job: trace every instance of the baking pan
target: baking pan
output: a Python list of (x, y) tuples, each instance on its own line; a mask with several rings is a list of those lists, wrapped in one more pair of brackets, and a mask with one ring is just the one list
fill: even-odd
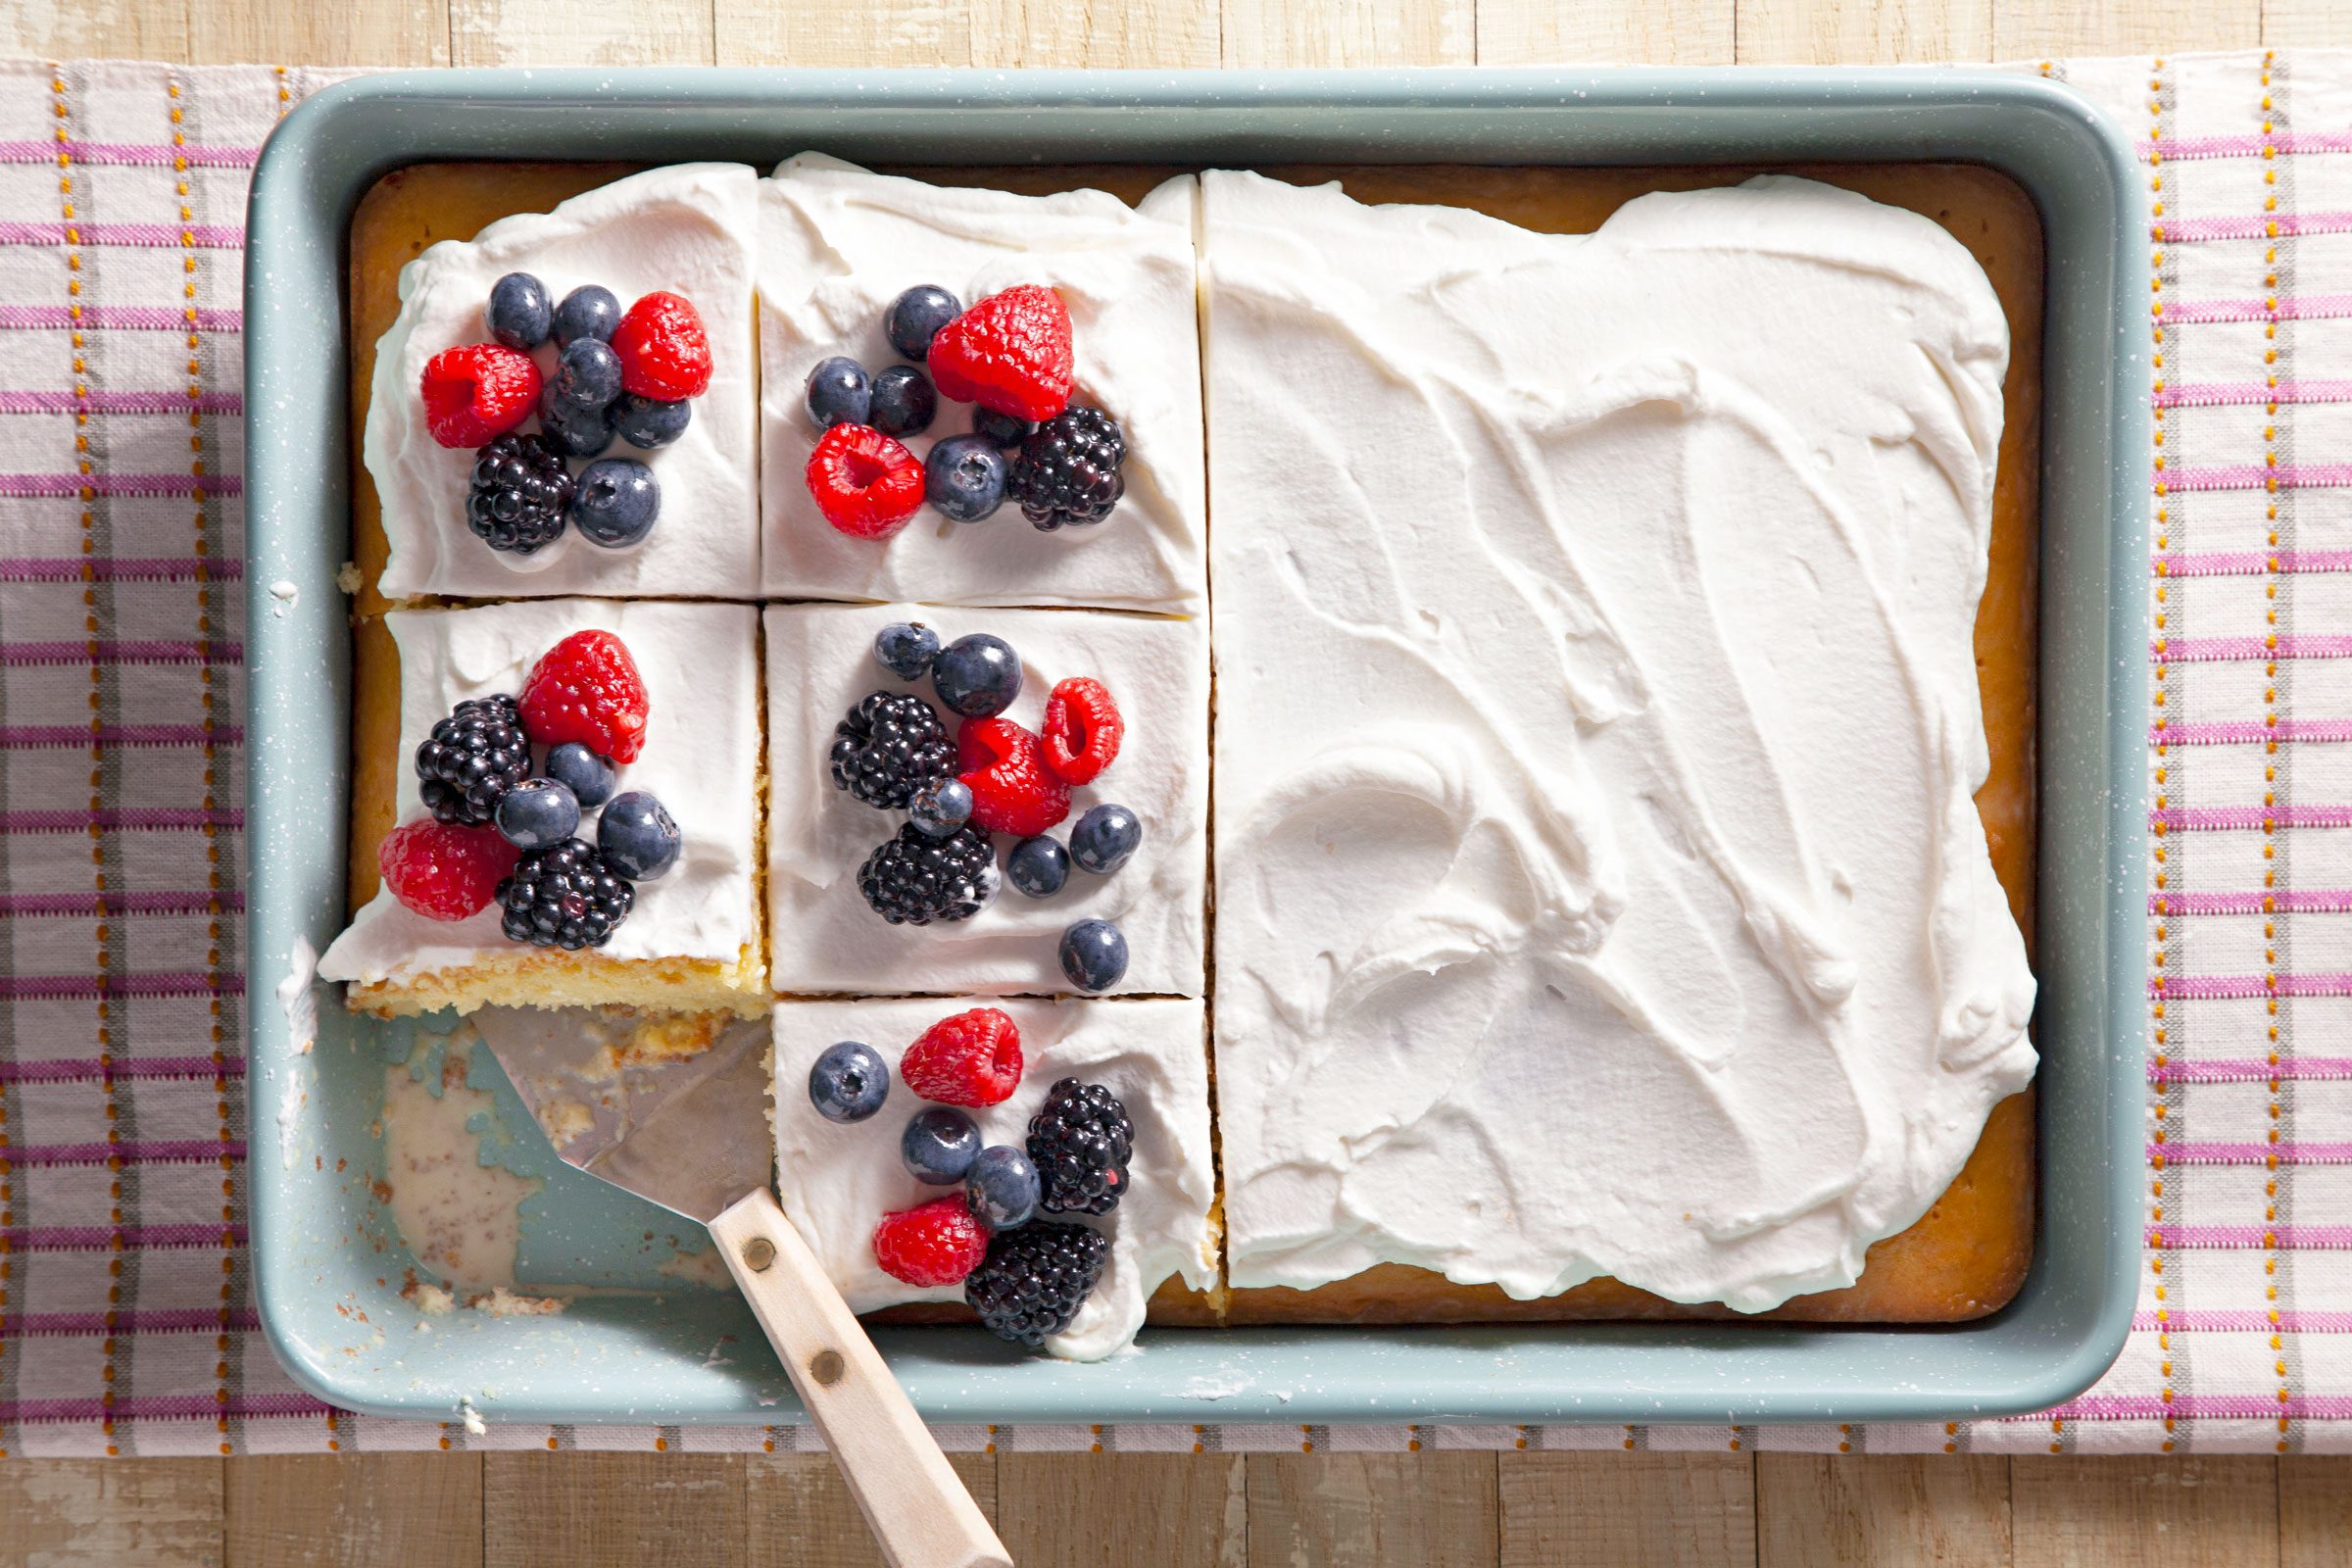
[(457, 159), (738, 160), (761, 167), (810, 147), (868, 164), (1667, 164), (1958, 161), (1997, 168), (2032, 195), (2045, 229), (2046, 293), (2039, 708), (2039, 1220), (2031, 1276), (2008, 1307), (1976, 1323), (1901, 1329), (1636, 1323), (1413, 1329), (1146, 1330), (1139, 1353), (1086, 1366), (1021, 1357), (976, 1328), (898, 1329), (876, 1336), (919, 1407), (934, 1421), (1788, 1421), (1944, 1419), (2031, 1411), (2078, 1394), (2121, 1351), (2134, 1301), (2142, 1040), (2149, 429), (2140, 177), (2124, 135), (2080, 95), (2030, 75), (1951, 71), (1550, 70), (1209, 73), (501, 71), (382, 74), (327, 88), (290, 113), (262, 154), (252, 188), (246, 278), (250, 1038), (252, 1257), (265, 1330), (294, 1378), (324, 1399), (365, 1412), (574, 1422), (793, 1421), (799, 1410), (740, 1302), (654, 1272), (663, 1219), (566, 1179), (509, 1098), (488, 1118), (517, 1128), (505, 1158), (538, 1177), (524, 1276), (603, 1284), (554, 1318), (443, 1315), (427, 1329), (397, 1293), (407, 1259), (363, 1173), (382, 1169), (378, 1118), (386, 1062), (407, 1057), (414, 1026), (350, 1017), (308, 968), (344, 922), (350, 701), (347, 604), (335, 576), (349, 553), (345, 243), (355, 204), (377, 177), (403, 164)]

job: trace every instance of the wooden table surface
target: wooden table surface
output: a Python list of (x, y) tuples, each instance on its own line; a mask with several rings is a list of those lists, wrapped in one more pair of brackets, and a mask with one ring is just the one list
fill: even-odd
[[(1047, 1565), (1440, 1564), (1976, 1564), (2352, 1568), (2352, 1459), (1832, 1456), (1723, 1454), (972, 1455), (956, 1460), (1024, 1568)], [(656, 63), (1137, 67), (1454, 65), (1602, 61), (1689, 64), (1980, 61), (2170, 50), (2352, 44), (2352, 0), (0, 0), (0, 52), (40, 57), (131, 56), (195, 63), (468, 65)], [(0, 1462), (0, 1564), (242, 1564), (619, 1565), (666, 1555), (700, 1564), (837, 1565), (875, 1561), (846, 1494), (823, 1458), (564, 1453)]]

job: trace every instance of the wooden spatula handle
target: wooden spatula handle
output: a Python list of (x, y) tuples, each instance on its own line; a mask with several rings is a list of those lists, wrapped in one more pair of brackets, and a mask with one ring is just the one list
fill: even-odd
[(734, 1203), (710, 1223), (711, 1235), (827, 1444), (891, 1568), (1012, 1568), (1012, 1561), (862, 1329), (772, 1195), (763, 1189)]

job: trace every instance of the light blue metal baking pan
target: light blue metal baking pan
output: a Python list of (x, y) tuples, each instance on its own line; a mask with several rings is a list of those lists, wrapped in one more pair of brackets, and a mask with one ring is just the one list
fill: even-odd
[[(1226, 167), (1298, 162), (1559, 164), (1958, 160), (1996, 167), (2032, 193), (2046, 230), (2047, 297), (2040, 648), (2039, 1231), (2031, 1278), (2010, 1307), (1976, 1324), (1905, 1330), (1636, 1324), (1452, 1329), (1147, 1332), (1140, 1354), (1085, 1367), (1018, 1357), (976, 1329), (897, 1330), (878, 1336), (919, 1408), (935, 1420), (1612, 1421), (1931, 1420), (2036, 1410), (2086, 1388), (2121, 1349), (2133, 1302), (2141, 1045), (2148, 424), (2140, 179), (2124, 136), (2082, 98), (2044, 80), (1981, 71), (1544, 71), (1260, 74), (664, 71), (457, 72), (381, 74), (327, 89), (291, 114), (264, 151), (253, 186), (247, 276), (249, 796), (253, 1256), (265, 1327), (295, 1378), (340, 1407), (446, 1416), (462, 1397), (492, 1419), (776, 1422), (796, 1418), (793, 1396), (738, 1301), (656, 1275), (642, 1234), (677, 1226), (544, 1160), (523, 1260), (528, 1275), (613, 1286), (549, 1320), (455, 1313), (424, 1334), (396, 1291), (404, 1258), (363, 1179), (382, 1163), (373, 1133), (386, 1060), (407, 1055), (408, 1036), (322, 1004), (316, 1046), (305, 1053), (275, 993), (300, 948), (323, 949), (342, 923), (349, 775), (349, 638), (335, 571), (349, 552), (345, 240), (355, 202), (388, 169), (427, 159), (731, 159), (762, 166), (808, 147), (870, 163), (1124, 162)], [(514, 1154), (529, 1160), (531, 1130), (513, 1104)]]

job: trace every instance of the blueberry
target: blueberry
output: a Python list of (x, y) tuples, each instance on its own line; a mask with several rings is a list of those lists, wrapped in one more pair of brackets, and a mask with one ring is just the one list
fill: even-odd
[(633, 882), (658, 879), (673, 866), (681, 853), (682, 833), (666, 808), (648, 791), (630, 791), (613, 798), (604, 808), (598, 824), (598, 848), (615, 873)]
[(812, 1105), (826, 1120), (837, 1123), (855, 1123), (870, 1118), (881, 1108), (887, 1097), (891, 1080), (889, 1070), (877, 1053), (863, 1043), (844, 1040), (823, 1051), (809, 1070), (808, 1089)]
[(570, 521), (589, 542), (608, 548), (623, 548), (640, 543), (652, 529), (660, 512), (660, 485), (645, 464), (629, 458), (605, 458), (590, 465), (577, 477), (569, 514)]
[(1038, 428), (1037, 422), (989, 409), (975, 407), (973, 420), (974, 432), (1002, 446), (1017, 446)]
[(893, 437), (917, 434), (929, 428), (936, 414), (937, 396), (934, 387), (922, 370), (906, 366), (893, 366), (876, 374), (871, 383), (868, 423)]
[(1097, 993), (1108, 990), (1122, 979), (1128, 966), (1128, 951), (1125, 937), (1114, 923), (1098, 919), (1088, 919), (1075, 922), (1062, 933), (1057, 954), (1064, 975), (1080, 990)]
[(810, 372), (806, 385), (806, 405), (812, 423), (821, 431), (841, 423), (866, 424), (870, 414), (872, 389), (865, 370), (854, 361), (839, 355), (820, 362)]
[(537, 777), (513, 786), (502, 795), (495, 809), (495, 821), (501, 835), (516, 848), (527, 851), (545, 848), (570, 838), (580, 823), (580, 805), (570, 789), (554, 778)]
[(553, 314), (552, 334), (560, 349), (581, 338), (609, 342), (616, 329), (622, 315), (620, 304), (611, 290), (590, 283), (574, 289), (557, 304)]
[(1040, 1177), (1026, 1151), (1011, 1145), (986, 1147), (974, 1157), (965, 1177), (966, 1201), (973, 1215), (991, 1230), (1012, 1229), (1023, 1225), (1035, 1214), (1041, 1196)]
[(937, 633), (920, 623), (894, 623), (884, 627), (876, 636), (874, 650), (877, 661), (902, 680), (914, 681), (928, 672), (941, 646)]
[(1080, 868), (1094, 874), (1107, 874), (1117, 869), (1134, 854), (1142, 839), (1142, 825), (1134, 813), (1123, 806), (1104, 804), (1092, 807), (1079, 819), (1070, 834), (1070, 857)]
[(1006, 493), (1007, 464), (1004, 453), (991, 439), (974, 433), (944, 438), (933, 445), (925, 463), (925, 495), (930, 504), (943, 514), (957, 522), (977, 522), (995, 513)]
[(903, 1164), (917, 1181), (934, 1186), (949, 1186), (963, 1180), (980, 1149), (980, 1136), (972, 1119), (961, 1110), (946, 1106), (930, 1106), (911, 1117), (903, 1132), (901, 1150)]
[(1070, 857), (1061, 844), (1050, 837), (1038, 836), (1020, 840), (1007, 857), (1007, 876), (1016, 890), (1031, 898), (1047, 898), (1058, 893), (1066, 881), (1070, 866)]
[(999, 414), (993, 409), (971, 409), (971, 431), (976, 435), (984, 435), (1001, 447), (1015, 447), (1037, 434), (1037, 419), (1023, 418), (1016, 414)]
[(947, 778), (929, 784), (917, 790), (909, 804), (909, 819), (920, 832), (931, 838), (945, 838), (953, 834), (968, 820), (973, 807), (973, 791), (958, 779)]
[(566, 742), (551, 749), (547, 755), (543, 771), (547, 777), (563, 784), (570, 790), (580, 807), (586, 808), (601, 806), (610, 799), (617, 781), (617, 765), (580, 742)]
[(925, 284), (906, 289), (888, 309), (885, 331), (896, 351), (917, 362), (926, 359), (931, 339), (962, 311), (956, 297), (938, 285)]
[(621, 439), (641, 449), (652, 450), (673, 443), (685, 432), (691, 420), (691, 403), (685, 400), (662, 401), (624, 392), (613, 406), (612, 413), (614, 429)]
[(494, 340), (510, 348), (526, 352), (547, 340), (553, 325), (553, 310), (545, 285), (535, 276), (526, 272), (513, 272), (500, 277), (492, 288), (484, 318)]
[(561, 396), (552, 381), (543, 388), (538, 407), (543, 437), (563, 457), (594, 458), (610, 447), (614, 434), (610, 408), (584, 408)]
[(621, 393), (621, 369), (618, 355), (608, 343), (592, 338), (580, 338), (566, 345), (561, 352), (553, 381), (557, 397), (584, 409), (606, 410)]
[(1023, 677), (1019, 660), (1005, 642), (989, 634), (970, 634), (947, 646), (933, 661), (932, 676), (937, 696), (954, 711), (964, 717), (990, 717), (1005, 710), (1019, 694)]

